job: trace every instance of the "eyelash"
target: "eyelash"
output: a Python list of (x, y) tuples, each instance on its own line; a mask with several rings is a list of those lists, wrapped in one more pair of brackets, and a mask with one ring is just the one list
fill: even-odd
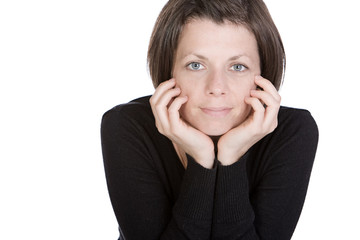
[[(201, 63), (197, 62), (190, 62), (190, 63), (186, 65), (186, 67), (193, 71), (197, 71), (203, 69), (204, 67)], [(248, 67), (242, 64), (233, 64), (231, 67), (231, 69), (237, 72), (242, 72), (248, 69)], [(198, 64), (199, 66), (199, 68), (197, 69), (193, 69), (193, 67), (190, 67), (194, 64)], [(232, 69), (236, 66), (241, 66), (242, 70), (239, 71), (239, 70)]]
[(235, 71), (242, 72), (248, 69), (245, 65), (241, 64), (235, 64), (230, 67), (232, 68), (236, 66), (241, 66), (242, 68), (242, 70), (241, 71), (233, 69)]
[(186, 67), (193, 71), (201, 70), (203, 68), (199, 69), (194, 69), (190, 66), (193, 64), (198, 64), (204, 68), (201, 63), (197, 62), (192, 62), (188, 64), (187, 63)]

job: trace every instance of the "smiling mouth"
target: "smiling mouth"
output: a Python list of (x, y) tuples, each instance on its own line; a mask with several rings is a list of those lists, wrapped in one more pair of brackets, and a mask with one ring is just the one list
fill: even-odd
[(224, 117), (228, 115), (228, 113), (233, 109), (226, 107), (215, 108), (209, 107), (201, 108), (201, 110), (206, 114), (212, 117)]

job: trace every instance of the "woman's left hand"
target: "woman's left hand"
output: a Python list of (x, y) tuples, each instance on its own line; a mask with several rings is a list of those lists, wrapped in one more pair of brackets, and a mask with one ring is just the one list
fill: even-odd
[(245, 98), (245, 103), (250, 105), (252, 108), (252, 112), (245, 121), (235, 128), (232, 129), (223, 135), (218, 142), (218, 150), (217, 159), (224, 165), (231, 165), (237, 161), (257, 142), (276, 128), (278, 123), (277, 117), (280, 106), (281, 98), (275, 87), (274, 87), (270, 81), (260, 76), (255, 77), (256, 84), (264, 90), (251, 90), (250, 97)]

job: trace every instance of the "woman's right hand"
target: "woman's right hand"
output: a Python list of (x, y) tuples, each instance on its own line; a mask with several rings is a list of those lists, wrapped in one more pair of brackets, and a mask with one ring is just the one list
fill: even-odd
[(159, 132), (169, 138), (174, 143), (184, 151), (195, 159), (202, 166), (209, 169), (213, 167), (215, 157), (214, 148), (214, 144), (210, 137), (189, 125), (180, 117), (179, 111), (182, 105), (188, 101), (188, 96), (180, 96), (181, 92), (180, 88), (174, 86), (176, 85), (175, 79), (171, 79), (160, 84), (156, 89), (154, 94), (150, 99), (150, 103), (155, 119), (157, 128)]

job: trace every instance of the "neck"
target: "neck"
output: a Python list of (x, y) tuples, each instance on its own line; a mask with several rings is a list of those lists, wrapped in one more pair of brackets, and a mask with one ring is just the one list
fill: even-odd
[(216, 157), (217, 155), (218, 148), (217, 150), (217, 148), (218, 142), (221, 136), (210, 136), (214, 144), (215, 154)]

